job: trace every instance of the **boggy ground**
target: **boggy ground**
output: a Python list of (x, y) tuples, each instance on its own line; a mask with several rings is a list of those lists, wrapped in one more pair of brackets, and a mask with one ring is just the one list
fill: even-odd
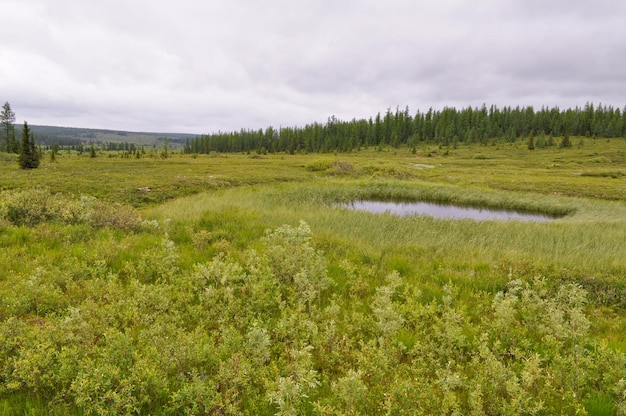
[[(521, 143), (445, 148), (425, 145), (416, 149), (368, 149), (348, 154), (274, 155), (236, 154), (148, 156), (127, 160), (104, 152), (95, 157), (62, 154), (33, 171), (21, 171), (12, 157), (1, 155), (0, 294), (0, 414), (29, 413), (122, 414), (342, 414), (371, 413), (442, 414), (457, 412), (480, 414), (572, 413), (609, 414), (624, 412), (626, 271), (626, 177), (625, 140), (573, 139), (574, 147), (529, 150)], [(336, 203), (367, 197), (413, 199), (519, 209), (566, 215), (550, 223), (455, 220), (371, 214), (340, 209)]]

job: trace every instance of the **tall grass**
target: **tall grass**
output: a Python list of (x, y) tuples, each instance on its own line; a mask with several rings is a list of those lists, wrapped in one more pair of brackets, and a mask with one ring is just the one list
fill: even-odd
[[(465, 189), (452, 186), (434, 186), (430, 184), (386, 181), (377, 183), (354, 181), (332, 181), (331, 183), (269, 186), (225, 190), (176, 200), (147, 211), (147, 215), (184, 221), (192, 221), (211, 211), (218, 213), (234, 209), (249, 213), (244, 221), (250, 224), (256, 221), (268, 227), (305, 220), (317, 231), (343, 240), (348, 244), (378, 252), (394, 248), (423, 247), (439, 257), (456, 262), (496, 262), (502, 260), (529, 263), (601, 274), (625, 269), (626, 261), (622, 245), (626, 238), (626, 207), (621, 203), (605, 201), (587, 201), (582, 199)], [(534, 223), (511, 221), (446, 220), (421, 216), (401, 217), (350, 211), (335, 205), (339, 202), (373, 197), (423, 200), (485, 206), (566, 215), (549, 223)]]

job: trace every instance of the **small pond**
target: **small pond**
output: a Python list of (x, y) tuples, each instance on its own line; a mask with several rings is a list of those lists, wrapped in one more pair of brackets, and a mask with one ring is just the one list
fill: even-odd
[(367, 211), (373, 213), (388, 213), (401, 216), (420, 215), (425, 215), (440, 218), (486, 220), (517, 220), (522, 221), (545, 222), (555, 219), (554, 217), (546, 215), (520, 212), (505, 210), (466, 207), (425, 202), (403, 202), (385, 201), (359, 200), (341, 205), (350, 209)]

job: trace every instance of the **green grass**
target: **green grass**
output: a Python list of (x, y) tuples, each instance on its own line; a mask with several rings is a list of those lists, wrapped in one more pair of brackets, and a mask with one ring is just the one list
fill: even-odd
[[(145, 215), (181, 221), (195, 220), (208, 212), (221, 213), (228, 210), (238, 209), (253, 215), (246, 222), (260, 221), (262, 226), (270, 227), (285, 223), (295, 224), (300, 219), (307, 221), (318, 232), (332, 234), (356, 245), (378, 251), (383, 251), (392, 247), (424, 246), (440, 252), (450, 259), (466, 257), (472, 251), (491, 253), (493, 259), (500, 258), (505, 251), (516, 254), (513, 259), (548, 262), (579, 267), (593, 266), (602, 267), (622, 260), (620, 244), (624, 237), (623, 220), (626, 210), (623, 203), (608, 201), (590, 201), (561, 197), (496, 193), (492, 191), (469, 190), (448, 185), (435, 187), (416, 182), (409, 183), (390, 180), (377, 182), (335, 180), (331, 182), (300, 185), (262, 185), (226, 190), (178, 199), (147, 210)], [(548, 223), (504, 222), (500, 221), (444, 220), (421, 216), (403, 217), (356, 212), (337, 206), (337, 202), (374, 196), (448, 202), (504, 208), (516, 208), (529, 211), (568, 214), (561, 218)]]
[(107, 200), (128, 203), (138, 207), (158, 203), (181, 196), (228, 187), (240, 186), (266, 182), (278, 182), (304, 179), (312, 176), (297, 165), (298, 161), (275, 157), (271, 159), (254, 159), (244, 155), (215, 155), (194, 158), (190, 156), (173, 155), (166, 159), (146, 156), (140, 159), (130, 159), (102, 156), (91, 158), (87, 155), (58, 155), (56, 163), (44, 160), (38, 170), (23, 171), (12, 161), (1, 162), (3, 174), (0, 184), (0, 189), (22, 189), (36, 187), (43, 187), (54, 193), (59, 192), (80, 195), (89, 195)]
[[(122, 159), (115, 152), (107, 156), (105, 152), (93, 159), (85, 154), (59, 154), (55, 163), (45, 156), (39, 169), (28, 171), (20, 170), (14, 158), (5, 154), (0, 160), (3, 175), (0, 179), (0, 189), (20, 189), (41, 186), (55, 192), (91, 195), (138, 206), (150, 205), (181, 196), (224, 188), (267, 183), (318, 181), (322, 179), (347, 177), (364, 179), (389, 178), (402, 180), (409, 183), (414, 180), (435, 184), (448, 184), (480, 190), (487, 189), (623, 201), (626, 197), (623, 181), (626, 173), (626, 146), (624, 140), (618, 139), (609, 142), (587, 140), (581, 148), (562, 149), (553, 147), (529, 151), (521, 144), (499, 144), (495, 146), (462, 146), (457, 149), (447, 149), (448, 155), (444, 155), (445, 150), (423, 144), (415, 156), (405, 148), (377, 152), (372, 149), (346, 154), (283, 155), (279, 154), (265, 156), (237, 154), (186, 155), (173, 154), (167, 159), (147, 155), (140, 159)], [(475, 159), (476, 154), (484, 155), (484, 159)]]
[[(529, 151), (522, 143), (462, 146), (457, 149), (421, 145), (414, 156), (408, 149), (365, 150), (348, 154), (272, 155), (254, 157), (241, 154), (133, 158), (60, 154), (54, 163), (45, 159), (38, 170), (22, 171), (11, 157), (0, 154), (0, 295), (0, 378), (17, 384), (0, 385), (0, 414), (44, 414), (48, 397), (67, 409), (104, 406), (162, 413), (159, 404), (175, 407), (189, 398), (210, 400), (212, 410), (272, 414), (279, 409), (267, 396), (279, 392), (278, 381), (299, 365), (317, 370), (321, 384), (298, 409), (303, 412), (354, 413), (355, 406), (341, 391), (368, 391), (359, 411), (382, 411), (383, 401), (394, 410), (420, 402), (429, 410), (443, 395), (441, 373), (459, 374), (469, 383), (484, 368), (471, 366), (488, 361), (485, 344), (495, 353), (508, 340), (488, 341), (502, 334), (494, 329), (499, 319), (520, 319), (518, 335), (542, 319), (555, 318), (540, 325), (555, 325), (560, 317), (575, 320), (577, 309), (567, 303), (552, 303), (570, 283), (584, 288), (587, 294), (583, 309), (592, 326), (579, 346), (562, 331), (545, 337), (532, 333), (497, 358), (520, 378), (536, 353), (546, 359), (539, 364), (568, 370), (583, 352), (597, 354), (598, 363), (618, 362), (626, 349), (626, 141), (587, 141), (571, 149), (546, 148)], [(424, 216), (401, 217), (354, 211), (338, 206), (341, 202), (370, 198), (420, 200), (553, 214), (560, 218), (546, 223), (436, 219)], [(525, 386), (553, 409), (571, 413), (576, 405), (592, 414), (614, 414), (620, 392), (606, 381), (626, 377), (622, 368), (592, 368), (604, 376), (589, 375), (582, 387), (566, 373), (544, 385)], [(266, 280), (292, 256), (304, 261), (313, 282), (325, 288), (315, 255), (304, 242), (285, 231), (286, 246), (269, 246), (267, 230), (276, 230), (285, 224), (298, 228), (301, 220), (310, 226), (312, 246), (323, 259), (331, 284), (312, 302), (302, 304), (304, 282)], [(545, 311), (540, 318), (525, 310), (499, 317), (493, 307), (517, 280), (533, 286), (539, 295), (528, 303)], [(48, 194), (50, 210), (26, 225), (12, 224), (8, 206), (16, 201), (39, 201)], [(78, 202), (83, 194), (115, 207), (105, 213), (116, 221), (89, 221), (66, 211), (95, 214), (105, 210), (89, 211)], [(259, 363), (247, 345), (252, 330), (268, 329), (271, 361)], [(401, 312), (404, 324), (389, 340), (376, 331), (382, 319), (393, 320)], [(394, 270), (402, 283), (392, 296), (383, 291)], [(456, 398), (468, 405), (469, 386), (458, 386)], [(312, 368), (300, 348), (313, 343)], [(126, 222), (118, 217), (140, 215), (144, 223)], [(569, 388), (567, 392), (552, 391), (552, 382)], [(14, 192), (37, 190), (19, 199)], [(77, 403), (62, 401), (71, 395)], [(379, 384), (380, 377), (394, 381)]]
[[(44, 160), (40, 169), (22, 172), (10, 158), (4, 158), (0, 189), (44, 188), (54, 193), (95, 196), (103, 200), (128, 203), (141, 208), (145, 218), (171, 218), (176, 225), (171, 236), (188, 247), (187, 262), (194, 263), (192, 238), (212, 254), (223, 249), (240, 249), (257, 240), (264, 229), (305, 220), (311, 225), (322, 244), (357, 258), (359, 253), (381, 258), (390, 253), (412, 263), (418, 280), (422, 278), (419, 271), (430, 266), (419, 264), (427, 258), (471, 270), (475, 263), (492, 267), (504, 263), (537, 271), (558, 270), (560, 275), (574, 274), (582, 282), (599, 276), (616, 282), (625, 269), (623, 252), (626, 187), (620, 172), (626, 172), (626, 143), (622, 140), (603, 141), (585, 140), (582, 146), (569, 149), (547, 148), (528, 151), (523, 143), (463, 146), (453, 150), (423, 144), (414, 155), (407, 149), (364, 150), (348, 154), (281, 155), (253, 156), (242, 154), (183, 155), (175, 154), (166, 159), (145, 156), (142, 160), (60, 154), (55, 163)], [(368, 197), (422, 200), (565, 215), (562, 219), (546, 224), (437, 220), (423, 217), (401, 218), (348, 211), (334, 206), (339, 202)], [(21, 238), (18, 231), (2, 238)], [(198, 235), (199, 229), (210, 229), (207, 235)], [(422, 253), (417, 258), (405, 253)]]
[(19, 397), (12, 397), (8, 399), (0, 399), (0, 416), (14, 416), (18, 415), (31, 416), (37, 416), (45, 414), (48, 408), (42, 399), (35, 398), (31, 398), (27, 396), (21, 396)]

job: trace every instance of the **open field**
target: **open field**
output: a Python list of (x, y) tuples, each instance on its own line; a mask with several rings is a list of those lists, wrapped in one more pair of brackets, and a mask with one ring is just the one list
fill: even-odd
[[(21, 171), (13, 157), (0, 153), (0, 415), (26, 411), (88, 414), (451, 414), (456, 411), (466, 414), (626, 414), (626, 140), (573, 138), (574, 147), (528, 150), (523, 143), (442, 147), (423, 145), (414, 153), (405, 148), (333, 154), (223, 154), (128, 158), (102, 153), (95, 158), (62, 153), (54, 163), (44, 158), (39, 169)], [(337, 203), (363, 198), (422, 200), (562, 215), (549, 223), (455, 220), (370, 214), (340, 208)]]

